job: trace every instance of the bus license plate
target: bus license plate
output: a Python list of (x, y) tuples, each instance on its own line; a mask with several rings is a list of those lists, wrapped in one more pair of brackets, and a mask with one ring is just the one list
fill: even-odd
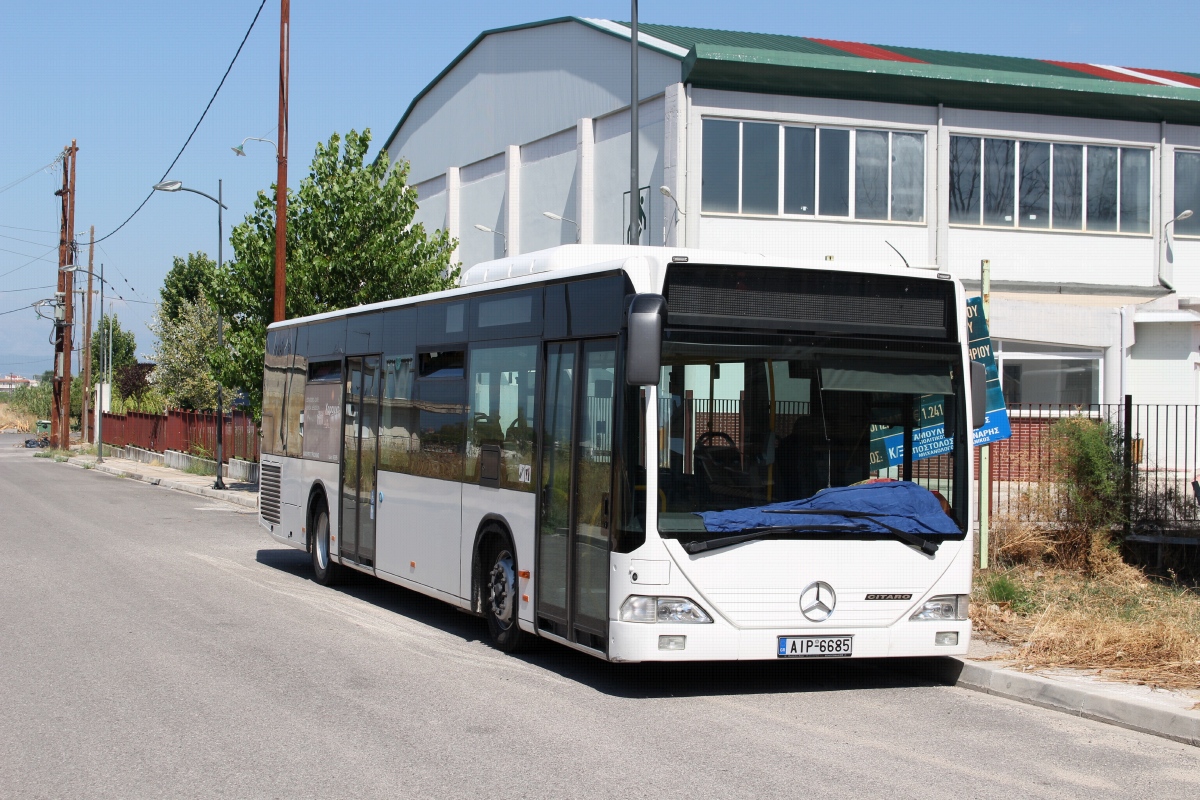
[(852, 634), (842, 636), (814, 636), (778, 637), (778, 657), (783, 658), (829, 658), (848, 657), (852, 656)]

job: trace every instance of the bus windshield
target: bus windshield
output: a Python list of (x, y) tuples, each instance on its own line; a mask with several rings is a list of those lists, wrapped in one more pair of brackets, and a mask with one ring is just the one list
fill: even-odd
[(772, 334), (683, 332), (670, 330), (665, 333), (658, 397), (659, 530), (664, 537), (676, 538), (705, 531), (702, 514), (807, 499), (824, 489), (875, 481), (910, 480), (931, 490), (960, 530), (965, 528), (969, 458), (964, 421), (960, 347), (954, 344)]

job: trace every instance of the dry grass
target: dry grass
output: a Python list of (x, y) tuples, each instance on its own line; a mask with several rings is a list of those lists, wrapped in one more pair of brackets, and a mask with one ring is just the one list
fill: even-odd
[(7, 404), (0, 404), (0, 430), (14, 430), (18, 432), (27, 432), (32, 431), (36, 423), (36, 418), (32, 415), (19, 412), (13, 409)]
[(1200, 690), (1200, 593), (1186, 587), (1152, 582), (1140, 569), (1126, 565), (1112, 549), (1098, 544), (1092, 554), (1090, 574), (1044, 564), (1025, 563), (977, 574), (972, 609), (974, 628), (985, 637), (1012, 645), (1014, 649), (1003, 656), (1025, 666), (1041, 668), (1064, 667), (1095, 670), (1108, 677), (1168, 688)]

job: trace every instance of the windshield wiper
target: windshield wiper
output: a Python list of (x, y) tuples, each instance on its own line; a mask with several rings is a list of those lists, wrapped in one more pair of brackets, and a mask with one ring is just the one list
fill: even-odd
[[(876, 532), (861, 526), (817, 525), (804, 527), (796, 526), (774, 526), (751, 529), (729, 536), (705, 540), (699, 540), (683, 543), (685, 551), (692, 554), (718, 549), (782, 533), (809, 532)], [(895, 527), (879, 519), (877, 515), (867, 512), (844, 510), (812, 509), (788, 509), (769, 512), (778, 514), (817, 515), (838, 516), (850, 519), (865, 519), (879, 525), (901, 542), (930, 556), (934, 555), (939, 547), (938, 543)]]

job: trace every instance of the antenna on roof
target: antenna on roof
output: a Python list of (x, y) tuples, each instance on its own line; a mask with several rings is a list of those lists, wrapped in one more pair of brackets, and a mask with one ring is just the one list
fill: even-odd
[(885, 243), (898, 254), (901, 258), (906, 268), (911, 268), (909, 264), (903, 254), (893, 245), (889, 241), (885, 240)]

